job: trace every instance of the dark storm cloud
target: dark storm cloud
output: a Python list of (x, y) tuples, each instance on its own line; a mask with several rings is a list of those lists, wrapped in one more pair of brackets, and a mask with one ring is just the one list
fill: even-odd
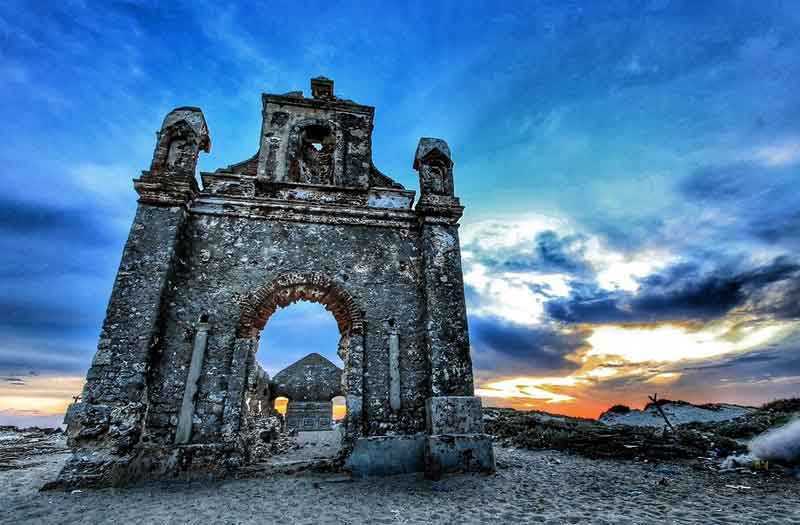
[(758, 290), (750, 300), (752, 310), (761, 314), (784, 320), (800, 320), (800, 277), (796, 277), (792, 279), (778, 284), (780, 285), (771, 286), (766, 289)]
[(106, 302), (97, 300), (98, 296), (107, 296), (113, 282), (113, 273), (118, 263), (123, 233), (117, 230), (108, 210), (86, 201), (84, 197), (76, 196), (62, 200), (72, 201), (72, 205), (0, 198), (0, 263), (0, 313), (0, 370), (15, 372), (22, 370), (64, 373), (81, 373), (89, 363)]
[(106, 245), (115, 238), (104, 224), (96, 209), (91, 207), (76, 207), (72, 208), (56, 207), (47, 204), (22, 201), (0, 197), (0, 236), (5, 237), (10, 236), (16, 239), (23, 238), (23, 243), (50, 242), (56, 240), (64, 240), (81, 245)]
[(609, 247), (624, 253), (630, 253), (641, 249), (646, 246), (657, 244), (662, 240), (657, 237), (662, 233), (664, 226), (664, 217), (642, 217), (620, 216), (616, 214), (609, 214), (585, 216), (581, 213), (576, 213), (578, 220), (586, 231), (603, 239)]
[[(645, 323), (671, 321), (709, 320), (719, 318), (738, 306), (749, 306), (757, 314), (783, 318), (796, 316), (797, 307), (792, 299), (797, 289), (800, 276), (800, 264), (780, 256), (769, 264), (751, 270), (736, 272), (730, 269), (720, 269), (710, 272), (703, 272), (698, 265), (690, 263), (676, 265), (649, 276), (640, 281), (641, 288), (635, 293), (604, 290), (593, 284), (576, 284), (568, 297), (550, 300), (546, 304), (546, 311), (555, 320), (570, 323)], [(768, 286), (771, 293), (764, 294)]]
[(469, 323), (471, 344), (478, 357), (484, 351), (489, 350), (517, 363), (529, 373), (537, 372), (560, 371), (577, 369), (577, 364), (565, 358), (584, 345), (587, 333), (580, 332), (566, 333), (547, 326), (527, 326), (514, 324), (495, 318), (471, 317)]
[(706, 370), (730, 368), (738, 367), (745, 365), (771, 363), (779, 360), (781, 356), (768, 352), (754, 352), (754, 353), (738, 356), (734, 358), (721, 361), (713, 362), (709, 364), (687, 367), (682, 368), (683, 371), (700, 370)]
[(479, 262), (496, 271), (505, 271), (526, 272), (533, 271), (545, 273), (564, 273), (572, 275), (588, 276), (594, 273), (586, 258), (584, 244), (588, 238), (584, 235), (578, 234), (562, 235), (552, 230), (546, 230), (537, 234), (529, 245), (522, 244), (516, 245), (511, 249), (499, 249), (486, 250), (477, 245), (468, 245), (464, 247), (474, 254)]
[(78, 342), (68, 342), (63, 338), (37, 339), (33, 338), (9, 340), (0, 335), (0, 373), (9, 374), (15, 374), (37, 375), (43, 373), (60, 373), (79, 374), (85, 372), (95, 349), (94, 341), (82, 343)]
[(575, 275), (591, 273), (591, 268), (585, 259), (583, 249), (580, 245), (586, 240), (585, 236), (577, 235), (560, 236), (555, 232), (550, 230), (538, 234), (535, 239), (535, 251), (538, 263), (538, 270), (545, 272), (566, 273)]
[(31, 299), (5, 298), (0, 298), (0, 310), (3, 314), (0, 318), (0, 334), (7, 331), (19, 334), (33, 334), (37, 335), (58, 334), (64, 335), (84, 331), (87, 325), (92, 326), (92, 319), (87, 319), (85, 312), (68, 304), (58, 304), (64, 301), (53, 301), (51, 297), (44, 296)]

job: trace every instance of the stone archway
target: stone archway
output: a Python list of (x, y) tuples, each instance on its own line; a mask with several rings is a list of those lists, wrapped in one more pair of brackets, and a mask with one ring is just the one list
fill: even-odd
[[(67, 485), (106, 484), (139, 476), (161, 477), (185, 472), (229, 472), (246, 462), (242, 424), (249, 425), (247, 396), (270, 395), (258, 382), (267, 379), (254, 364), (261, 330), (276, 309), (302, 299), (323, 304), (338, 322), (348, 416), (345, 444), (353, 443), (350, 470), (371, 475), (417, 471), (430, 464), (442, 471), (477, 468), (469, 458), (482, 458), (481, 469), (494, 469), (490, 437), (483, 435), (479, 399), (475, 398), (457, 225), (464, 209), (453, 190), (453, 162), (445, 140), (421, 138), (412, 165), (419, 172), (420, 198), (374, 168), (372, 156), (373, 107), (335, 97), (332, 80), (313, 78), (311, 99), (298, 92), (262, 95), (263, 117), (257, 157), (221, 170), (201, 173), (202, 191), (195, 176), (198, 154), (211, 146), (203, 112), (193, 107), (175, 108), (163, 121), (150, 169), (133, 181), (140, 198), (80, 403), (72, 404), (66, 417), (74, 455), (59, 478)], [(302, 181), (289, 175), (295, 160), (317, 174)], [(323, 272), (334, 266), (337, 281)]]
[[(364, 326), (364, 314), (350, 293), (328, 276), (318, 272), (290, 272), (282, 274), (257, 290), (243, 302), (237, 333), (232, 370), (241, 365), (237, 374), (246, 376), (249, 368), (253, 365), (260, 335), (269, 319), (279, 309), (301, 300), (319, 303), (331, 312), (340, 330), (339, 354), (344, 363), (343, 384), (347, 411), (345, 440), (350, 443), (363, 434), (364, 423), (362, 415), (363, 400)], [(232, 392), (235, 397), (239, 392)]]

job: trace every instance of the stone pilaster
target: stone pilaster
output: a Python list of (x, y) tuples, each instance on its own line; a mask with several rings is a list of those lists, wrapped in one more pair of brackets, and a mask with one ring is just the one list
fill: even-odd
[(197, 383), (200, 377), (208, 339), (209, 323), (201, 322), (198, 324), (194, 339), (193, 350), (184, 392), (175, 439), (175, 444), (184, 444), (189, 443), (191, 436), (197, 390)]
[(425, 335), (431, 367), (431, 396), (468, 396), (474, 393), (470, 351), (457, 225), (434, 221), (435, 217), (424, 215), (422, 219), (422, 244), (425, 308)]
[(227, 441), (234, 441), (242, 422), (243, 408), (247, 382), (248, 367), (255, 363), (255, 356), (258, 346), (258, 338), (237, 338), (234, 343), (227, 385), (227, 394), (223, 414), (223, 425), (222, 429), (223, 439)]

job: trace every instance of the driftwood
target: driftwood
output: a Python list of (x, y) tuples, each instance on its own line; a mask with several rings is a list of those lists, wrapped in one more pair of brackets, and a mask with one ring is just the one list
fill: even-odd
[(667, 417), (660, 405), (657, 398), (658, 394), (657, 393), (652, 396), (647, 396), (656, 408), (664, 420), (671, 431), (675, 433), (675, 429)]

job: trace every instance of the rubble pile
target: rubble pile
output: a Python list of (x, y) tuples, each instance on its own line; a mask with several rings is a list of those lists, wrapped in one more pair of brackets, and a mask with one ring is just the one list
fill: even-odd
[(680, 427), (674, 432), (657, 427), (619, 425), (609, 426), (594, 420), (551, 415), (539, 412), (519, 412), (512, 409), (498, 409), (490, 408), (484, 410), (484, 421), (487, 431), (502, 445), (533, 449), (551, 449), (570, 452), (593, 458), (665, 460), (707, 458), (721, 458), (746, 451), (746, 446), (732, 439), (713, 432)]
[(15, 470), (29, 467), (33, 464), (38, 464), (39, 462), (31, 463), (30, 458), (37, 456), (67, 452), (65, 435), (61, 429), (32, 427), (22, 429), (12, 426), (0, 426), (0, 471)]
[(250, 423), (249, 429), (246, 435), (246, 445), (251, 462), (257, 462), (268, 457), (280, 454), (290, 450), (295, 446), (295, 441), (293, 436), (289, 433), (283, 430), (283, 420), (281, 416), (273, 414), (253, 419)]

